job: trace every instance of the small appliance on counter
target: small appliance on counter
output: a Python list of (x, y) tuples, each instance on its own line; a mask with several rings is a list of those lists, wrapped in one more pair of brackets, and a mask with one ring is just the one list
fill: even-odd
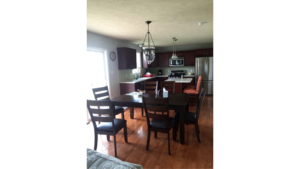
[(162, 75), (162, 70), (160, 69), (159, 68), (157, 76), (158, 75)]
[(185, 70), (171, 70), (171, 74), (167, 77), (172, 78), (181, 78), (182, 74), (184, 77), (185, 73)]
[(148, 73), (150, 74), (143, 74), (143, 77), (152, 77), (154, 75), (152, 74)]

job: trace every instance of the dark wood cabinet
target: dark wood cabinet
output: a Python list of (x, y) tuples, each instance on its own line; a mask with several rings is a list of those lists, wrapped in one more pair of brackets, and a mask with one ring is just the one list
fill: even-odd
[(158, 66), (159, 67), (168, 67), (169, 65), (169, 59), (171, 58), (172, 54), (172, 52), (167, 52), (163, 53), (159, 53)]
[(155, 58), (153, 62), (152, 63), (148, 65), (148, 64), (143, 58), (143, 53), (141, 52), (142, 67), (145, 68), (158, 67), (159, 65), (158, 64), (159, 60), (158, 62), (159, 58), (159, 54), (157, 53), (155, 54)]
[(195, 55), (196, 57), (207, 56), (213, 56), (213, 48), (208, 48), (210, 49), (199, 49), (195, 50)]
[[(141, 81), (143, 82), (131, 83), (120, 83), (120, 93), (121, 95), (132, 92), (137, 91), (137, 89), (144, 90), (144, 83), (145, 81)], [(159, 79), (155, 78), (151, 78), (153, 79), (145, 80), (148, 81), (156, 81)]]
[(184, 63), (185, 61), (184, 66), (195, 66), (195, 51), (193, 50), (189, 51), (185, 51), (181, 53), (183, 53), (184, 61)]
[(123, 48), (117, 48), (118, 56), (118, 68), (121, 69), (136, 69), (137, 65), (136, 67), (136, 50), (134, 49), (122, 47)]

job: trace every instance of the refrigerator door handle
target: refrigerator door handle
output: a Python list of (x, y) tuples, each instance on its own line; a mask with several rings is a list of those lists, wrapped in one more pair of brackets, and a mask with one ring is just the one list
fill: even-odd
[(209, 59), (205, 58), (205, 63), (204, 70), (205, 68), (204, 73), (204, 79), (207, 79), (208, 67), (208, 61), (207, 60)]

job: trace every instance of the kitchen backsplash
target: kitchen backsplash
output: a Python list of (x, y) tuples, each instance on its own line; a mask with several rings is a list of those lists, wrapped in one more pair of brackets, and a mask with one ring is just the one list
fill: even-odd
[(165, 75), (169, 75), (172, 69), (173, 70), (185, 70), (186, 75), (191, 72), (191, 73), (195, 73), (195, 67), (193, 66), (183, 66), (181, 67), (163, 67), (149, 68), (150, 72), (156, 75), (157, 75), (158, 70), (160, 69), (162, 70), (162, 74)]

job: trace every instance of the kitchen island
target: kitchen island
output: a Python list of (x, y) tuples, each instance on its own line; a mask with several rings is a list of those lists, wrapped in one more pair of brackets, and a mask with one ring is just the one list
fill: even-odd
[(120, 86), (120, 95), (132, 92), (137, 91), (137, 89), (144, 90), (144, 82), (147, 81), (158, 81), (159, 83), (158, 89), (159, 87), (160, 89), (160, 82), (163, 81), (167, 80), (168, 81), (175, 81), (175, 93), (182, 93), (182, 90), (185, 86), (190, 85), (194, 85), (194, 79), (195, 79), (194, 75), (184, 75), (184, 77), (182, 81), (181, 78), (168, 78), (169, 75), (155, 75), (157, 76), (150, 77), (146, 77), (124, 81), (119, 82)]
[(182, 93), (184, 85), (183, 84), (187, 83), (191, 83), (193, 79), (194, 78), (181, 78), (183, 79), (179, 78), (170, 78), (166, 80), (165, 81), (165, 82), (174, 81), (175, 81), (175, 93)]

